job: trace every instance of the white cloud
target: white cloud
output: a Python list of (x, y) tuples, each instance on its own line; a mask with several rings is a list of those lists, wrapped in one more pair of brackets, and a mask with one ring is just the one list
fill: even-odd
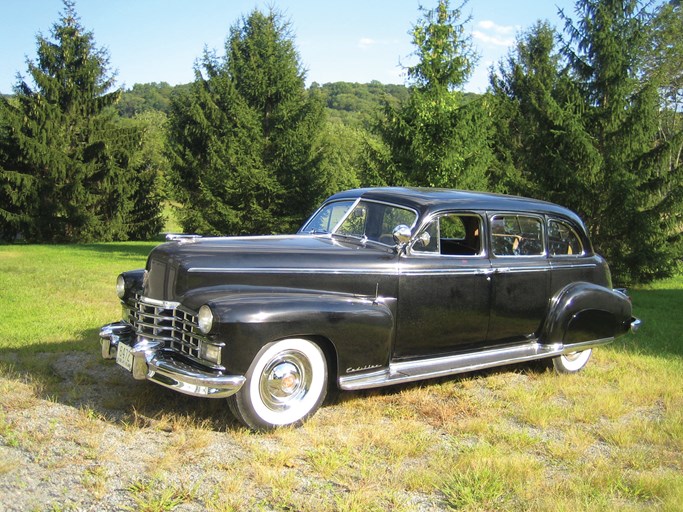
[(483, 20), (476, 24), (479, 27), (484, 30), (493, 32), (500, 35), (511, 35), (515, 32), (517, 27), (510, 25), (499, 25), (494, 22), (490, 20)]
[(514, 45), (514, 35), (518, 27), (510, 25), (500, 25), (490, 20), (483, 20), (477, 23), (478, 30), (474, 30), (472, 33), (472, 37), (476, 40), (480, 41), (485, 44), (501, 47), (508, 47)]
[(371, 38), (363, 37), (358, 42), (358, 47), (362, 49), (364, 49), (377, 45), (378, 43), (377, 41)]
[(510, 37), (505, 38), (494, 35), (490, 35), (480, 31), (475, 30), (472, 33), (473, 38), (486, 44), (489, 44), (495, 46), (508, 47), (514, 45), (514, 38)]

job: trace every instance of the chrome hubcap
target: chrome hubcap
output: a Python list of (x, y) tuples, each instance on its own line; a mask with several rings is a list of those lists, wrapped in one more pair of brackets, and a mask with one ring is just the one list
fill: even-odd
[(266, 365), (260, 379), (260, 391), (263, 402), (270, 410), (284, 410), (294, 406), (303, 400), (310, 388), (312, 377), (312, 372), (308, 360), (298, 352), (290, 351), (280, 354)]

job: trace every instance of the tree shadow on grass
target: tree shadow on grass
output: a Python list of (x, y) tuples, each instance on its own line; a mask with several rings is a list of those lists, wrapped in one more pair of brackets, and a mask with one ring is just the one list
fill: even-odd
[(26, 383), (33, 388), (37, 398), (54, 402), (85, 411), (111, 423), (127, 427), (172, 429), (193, 426), (216, 431), (230, 431), (241, 427), (230, 413), (225, 400), (191, 397), (168, 389), (148, 381), (137, 381), (114, 361), (103, 359), (98, 341), (98, 329), (92, 329), (83, 333), (83, 337), (92, 341), (90, 350), (84, 351), (83, 341), (39, 344), (24, 348), (10, 348), (0, 349), (0, 377)]

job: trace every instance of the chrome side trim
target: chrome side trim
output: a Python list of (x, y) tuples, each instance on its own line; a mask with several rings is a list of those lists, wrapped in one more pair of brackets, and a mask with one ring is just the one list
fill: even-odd
[(301, 268), (273, 267), (256, 267), (234, 268), (220, 268), (198, 267), (188, 268), (189, 273), (237, 274), (253, 273), (262, 274), (280, 274), (284, 273), (305, 274), (329, 274), (333, 275), (350, 274), (357, 275), (355, 274), (388, 275), (393, 276), (397, 274), (397, 270), (393, 270), (365, 268), (342, 269), (326, 268), (311, 268), (307, 269)]
[(358, 390), (452, 375), (505, 365), (558, 356), (564, 354), (588, 349), (611, 342), (615, 338), (607, 338), (569, 345), (557, 344), (550, 345), (540, 344), (537, 340), (521, 345), (515, 345), (442, 357), (390, 363), (389, 367), (379, 371), (339, 377), (339, 387), (344, 390)]
[(481, 268), (457, 269), (453, 268), (447, 269), (401, 269), (398, 273), (402, 276), (436, 275), (488, 275), (493, 274), (493, 270), (487, 267), (488, 268)]

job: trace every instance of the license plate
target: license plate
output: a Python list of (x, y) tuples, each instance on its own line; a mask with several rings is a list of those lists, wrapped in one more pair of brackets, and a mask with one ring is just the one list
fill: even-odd
[(116, 362), (121, 366), (130, 372), (132, 371), (134, 356), (132, 347), (129, 346), (123, 343), (119, 343), (117, 350)]

